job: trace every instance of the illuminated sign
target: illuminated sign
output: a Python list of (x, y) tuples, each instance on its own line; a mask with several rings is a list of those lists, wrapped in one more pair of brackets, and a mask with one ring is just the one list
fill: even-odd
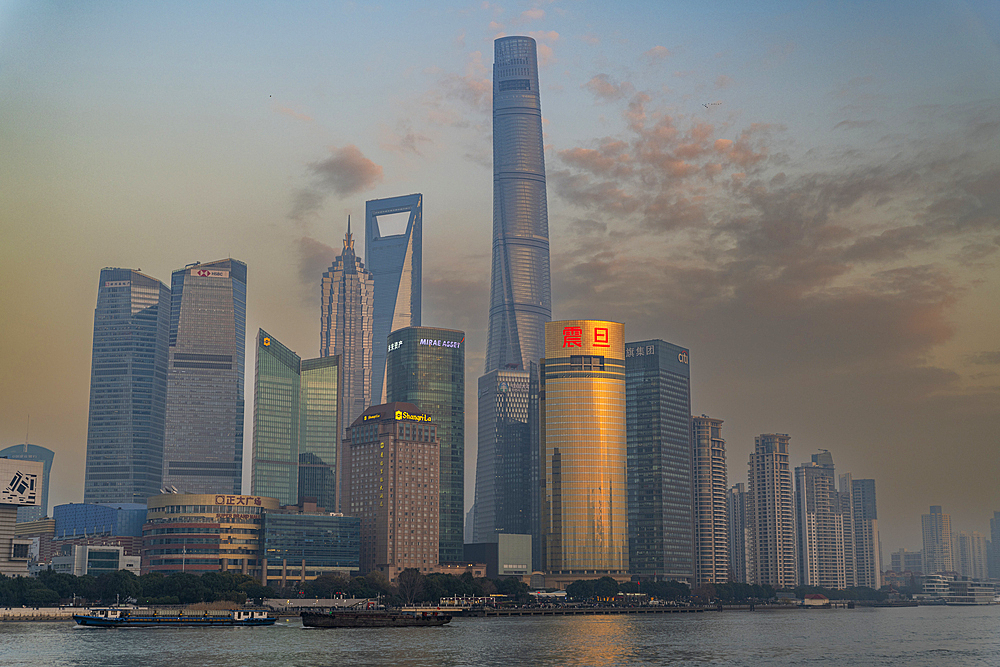
[(190, 275), (199, 277), (222, 278), (229, 278), (229, 270), (196, 269), (191, 269)]
[(687, 350), (682, 350), (678, 355), (678, 361), (685, 364), (689, 364), (689, 358)]
[(129, 287), (131, 283), (128, 281), (105, 281), (104, 286), (107, 287)]
[(414, 415), (405, 411), (397, 410), (395, 413), (395, 420), (406, 420), (422, 422), (428, 422), (432, 420), (429, 414), (420, 414)]
[(366, 421), (381, 418), (381, 414), (373, 414), (371, 415), (364, 415), (363, 417), (363, 421)]
[(594, 328), (594, 336), (593, 347), (610, 347), (609, 336), (609, 329), (605, 327), (603, 328)]
[(438, 339), (420, 339), (418, 344), (422, 345), (453, 348), (456, 349), (460, 348), (462, 341), (453, 341)]
[(215, 495), (215, 505), (225, 505), (248, 506), (252, 505), (257, 506), (262, 506), (262, 498), (260, 497), (236, 495)]
[(268, 337), (264, 337), (262, 340), (262, 344), (265, 346), (270, 346), (272, 340)]
[(391, 352), (397, 349), (403, 345), (403, 341), (397, 341), (388, 345), (387, 352)]
[(563, 348), (572, 347), (582, 347), (583, 331), (581, 327), (571, 326), (563, 328)]

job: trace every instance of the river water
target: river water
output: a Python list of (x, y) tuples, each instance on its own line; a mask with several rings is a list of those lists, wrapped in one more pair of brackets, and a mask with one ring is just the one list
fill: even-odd
[(114, 666), (183, 667), (280, 667), (352, 665), (463, 666), (527, 664), (536, 665), (667, 665), (698, 664), (741, 665), (1000, 665), (1000, 606), (980, 607), (926, 607), (883, 609), (769, 611), (621, 616), (518, 618), (456, 618), (446, 627), (361, 630), (303, 628), (298, 621), (281, 622), (273, 627), (243, 628), (140, 628), (118, 629), (85, 628), (62, 622), (0, 623), (0, 667)]

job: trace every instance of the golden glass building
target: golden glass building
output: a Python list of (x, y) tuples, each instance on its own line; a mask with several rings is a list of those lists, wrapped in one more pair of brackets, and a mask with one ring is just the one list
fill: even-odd
[(624, 328), (622, 323), (588, 320), (575, 320), (545, 323), (545, 356), (540, 365), (540, 402), (542, 473), (542, 535), (544, 543), (544, 569), (551, 575), (581, 578), (585, 575), (628, 575), (628, 517), (626, 467), (625, 379)]

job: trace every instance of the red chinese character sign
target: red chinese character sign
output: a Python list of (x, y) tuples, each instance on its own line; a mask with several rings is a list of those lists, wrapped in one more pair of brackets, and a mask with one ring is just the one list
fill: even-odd
[(605, 348), (610, 347), (609, 332), (608, 327), (595, 327), (593, 331), (593, 347), (603, 347)]
[(581, 327), (569, 326), (563, 328), (563, 348), (582, 347), (583, 335), (583, 331)]

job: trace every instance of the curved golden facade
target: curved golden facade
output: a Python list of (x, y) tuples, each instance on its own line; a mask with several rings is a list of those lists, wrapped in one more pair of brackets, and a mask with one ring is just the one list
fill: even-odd
[(588, 320), (572, 320), (546, 323), (546, 355), (541, 364), (541, 452), (543, 457), (542, 516), (545, 562), (545, 570), (553, 574), (626, 574), (628, 570), (625, 391), (624, 330), (622, 323)]

